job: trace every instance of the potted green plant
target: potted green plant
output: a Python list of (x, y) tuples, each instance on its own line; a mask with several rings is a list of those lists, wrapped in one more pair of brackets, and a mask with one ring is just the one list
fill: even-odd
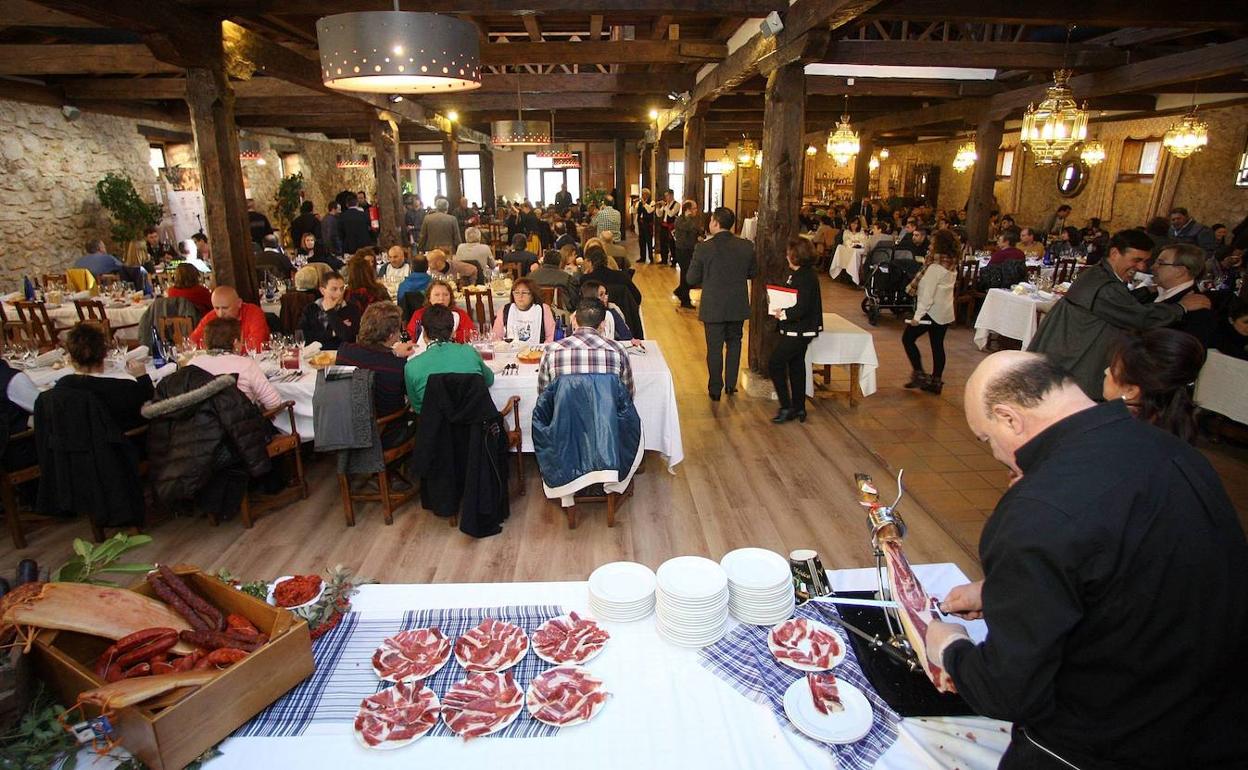
[(279, 184), (275, 198), (275, 215), (278, 225), (278, 230), (284, 240), (287, 237), (291, 223), (298, 216), (303, 197), (305, 183), (302, 171), (283, 178)]
[(108, 212), (111, 222), (110, 232), (116, 245), (124, 245), (129, 263), (132, 251), (137, 249), (136, 243), (142, 236), (145, 229), (157, 225), (163, 217), (163, 205), (155, 203), (148, 203), (139, 196), (130, 177), (110, 172), (96, 184), (96, 194), (102, 205)]

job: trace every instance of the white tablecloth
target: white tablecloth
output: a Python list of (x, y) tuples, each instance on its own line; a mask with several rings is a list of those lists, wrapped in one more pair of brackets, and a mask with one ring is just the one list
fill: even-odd
[(1197, 380), (1194, 399), (1200, 407), (1226, 416), (1240, 423), (1248, 425), (1248, 362), (1211, 350)]
[(831, 278), (835, 279), (842, 271), (847, 273), (855, 285), (861, 285), (860, 266), (863, 256), (870, 252), (865, 248), (853, 248), (844, 244), (839, 244), (834, 253), (829, 273)]
[(975, 322), (976, 332), (973, 340), (979, 349), (984, 349), (988, 342), (990, 332), (1021, 341), (1023, 349), (1027, 348), (1038, 327), (1039, 311), (1051, 309), (1058, 299), (1043, 300), (1034, 295), (1018, 295), (1009, 290), (993, 288), (988, 291)]
[(746, 218), (742, 223), (740, 237), (752, 241), (755, 239), (757, 230), (757, 216)]
[[(129, 303), (116, 306), (107, 298), (101, 298), (110, 324), (115, 329), (119, 326), (137, 324), (151, 303), (150, 299), (137, 304)], [(57, 305), (45, 305), (50, 319), (59, 326), (73, 326), (80, 321), (75, 305), (72, 300), (67, 300)], [(115, 336), (119, 339), (127, 341), (137, 341), (137, 327), (116, 331)], [(4, 311), (9, 320), (19, 320), (16, 306), (6, 304)]]
[[(311, 726), (303, 736), (288, 738), (232, 738), (221, 745), (223, 755), (211, 761), (213, 770), (271, 767), (292, 768), (426, 767), (433, 768), (488, 767), (519, 770), (584, 767), (613, 770), (685, 768), (689, 770), (836, 768), (832, 755), (780, 725), (769, 709), (750, 700), (698, 664), (698, 651), (672, 646), (658, 637), (653, 617), (632, 624), (604, 623), (613, 637), (603, 652), (587, 666), (602, 679), (613, 697), (595, 720), (548, 738), (463, 740), (447, 737), (428, 737), (391, 752), (366, 750), (351, 736), (351, 722)], [(393, 585), (364, 586), (353, 600), (354, 611), (398, 620), (407, 609), (540, 604), (558, 604), (569, 610), (588, 611), (585, 582), (534, 583)], [(876, 766), (887, 770), (957, 768), (980, 770), (995, 768), (1008, 741), (1003, 724), (986, 718), (903, 719), (898, 739)], [(917, 565), (916, 572), (931, 595), (943, 597), (951, 587), (968, 581), (954, 564)], [(866, 590), (874, 585), (874, 570), (861, 569), (832, 572), (832, 585), (839, 590)], [(986, 632), (982, 622), (966, 623), (973, 637), (981, 640)], [(93, 766), (84, 751), (79, 766), (107, 767), (105, 760)], [(958, 736), (971, 730), (973, 742)]]
[[(662, 453), (670, 469), (683, 460), (683, 445), (672, 375), (657, 342), (648, 340), (643, 343), (647, 353), (630, 355), (636, 389), (635, 404), (642, 420), (644, 449)], [(497, 374), (505, 365), (516, 360), (511, 356), (495, 356), (489, 364), (497, 373), (490, 391), (495, 403), (501, 408), (512, 395), (520, 396), (520, 420), (523, 437), (523, 451), (532, 452), (531, 428), (532, 412), (537, 400), (537, 364), (520, 364), (519, 374), (503, 376)], [(282, 397), (295, 402), (296, 425), (302, 439), (308, 440), (314, 437), (312, 401), (317, 373), (304, 365), (306, 370), (301, 378), (292, 382), (275, 382), (274, 386)], [(283, 413), (274, 422), (280, 428), (288, 431), (288, 419)], [(509, 416), (505, 423), (513, 425)]]
[(859, 364), (859, 389), (864, 397), (876, 392), (876, 372), (878, 368), (878, 359), (871, 334), (835, 313), (823, 313), (823, 330), (808, 346), (806, 356), (806, 368), (807, 374), (806, 391), (809, 396), (814, 396), (813, 366)]

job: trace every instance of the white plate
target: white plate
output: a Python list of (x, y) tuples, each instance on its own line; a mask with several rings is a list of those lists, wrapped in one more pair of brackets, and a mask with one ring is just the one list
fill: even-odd
[(837, 688), (844, 710), (830, 714), (822, 714), (815, 708), (806, 678), (802, 677), (793, 683), (786, 691), (783, 697), (784, 710), (791, 723), (801, 732), (818, 741), (834, 744), (852, 743), (862, 739), (870, 732), (873, 720), (873, 710), (867, 698), (858, 688), (841, 679), (837, 679)]
[[(538, 699), (533, 688), (534, 683), (532, 681), (526, 691), (525, 702), (525, 709), (536, 721), (559, 728), (572, 727), (592, 720), (607, 702), (604, 700), (595, 705), (587, 718), (565, 723), (558, 723), (547, 721), (536, 716), (531, 704)], [(584, 674), (593, 676), (588, 670), (568, 664), (564, 664), (560, 667), (576, 669)], [(549, 669), (538, 676), (546, 674), (556, 669)], [(600, 685), (598, 689), (605, 691), (605, 687)]]
[(644, 565), (633, 562), (613, 562), (601, 566), (592, 572), (588, 581), (590, 593), (600, 599), (610, 603), (629, 603), (646, 599), (653, 595), (656, 585), (656, 577), (654, 572)]
[(437, 725), (441, 718), (441, 708), (440, 701), (436, 693), (426, 686), (421, 689), (421, 694), (428, 690), (433, 696), (433, 706), (437, 716), (431, 725), (424, 731), (408, 739), (400, 741), (387, 741), (375, 746), (370, 745), (363, 739), (361, 731), (354, 728), (354, 719), (353, 723), (353, 733), (358, 743), (366, 749), (373, 751), (389, 751), (399, 749), (407, 746), (424, 736)]
[[(804, 619), (812, 628), (824, 631), (836, 637), (839, 647), (839, 652), (831, 660), (828, 666), (824, 667), (802, 664), (786, 659), (772, 657), (780, 663), (794, 669), (805, 672), (820, 672), (829, 670), (842, 662), (846, 655), (846, 642), (843, 636), (834, 629), (824, 624), (808, 619)], [(786, 620), (776, 624), (768, 633), (768, 647), (771, 648), (771, 636), (777, 626), (789, 621)]]
[[(401, 679), (396, 679), (392, 675), (384, 674), (377, 667), (375, 663), (370, 660), (374, 672), (381, 680), (395, 683), (404, 682), (412, 682), (427, 679), (441, 670), (452, 657), (453, 640), (445, 637), (447, 642), (446, 654), (439, 663), (420, 677), (412, 676), (405, 677)], [(382, 644), (398, 635), (397, 634), (383, 640)], [(416, 629), (410, 629), (411, 631), (428, 630), (429, 629)], [(380, 644), (377, 650), (380, 650)]]
[(727, 575), (719, 564), (707, 558), (695, 556), (683, 556), (670, 559), (662, 564), (656, 572), (658, 585), (664, 593), (670, 596), (691, 599), (697, 599), (716, 596), (727, 589)]
[(727, 629), (727, 623), (717, 629), (713, 629), (700, 636), (686, 636), (674, 633), (665, 628), (662, 624), (657, 624), (656, 628), (661, 638), (675, 645), (685, 647), (704, 647), (713, 644), (722, 638)]
[[(606, 643), (605, 643), (586, 657), (580, 660), (558, 661), (543, 654), (532, 641), (532, 637), (537, 635), (545, 626), (553, 620), (559, 619), (571, 623), (572, 621), (569, 615), (562, 615), (547, 621), (537, 628), (530, 637), (529, 645), (532, 649), (533, 653), (540, 659), (558, 666), (569, 666), (574, 667), (586, 663), (599, 655), (605, 649)], [(581, 616), (581, 619), (591, 621), (598, 625), (597, 618)]]
[[(277, 606), (275, 599), (275, 590), (277, 585), (290, 579), (295, 576), (288, 575), (279, 577), (270, 584), (267, 597), (267, 602), (273, 606)], [(318, 602), (324, 593), (326, 586), (324, 579), (321, 579), (321, 589), (314, 598), (301, 604), (285, 608), (291, 610), (310, 606)]]
[[(499, 666), (487, 672), (469, 668), (459, 654), (455, 647), (460, 637), (452, 640), (452, 646), (453, 656), (462, 669), (468, 674), (487, 673), (501, 673), (518, 664), (528, 653), (530, 646), (528, 634), (521, 629), (524, 634), (525, 640), (525, 645), (513, 658), (502, 661)], [(516, 625), (506, 621), (498, 621), (497, 622), (504, 623), (515, 626)]]
[(656, 591), (656, 599), (659, 603), (663, 603), (672, 606), (686, 607), (692, 609), (697, 609), (703, 607), (720, 605), (726, 603), (731, 597), (727, 590), (703, 597), (693, 598), (684, 597), (680, 595), (670, 594), (660, 589)]
[(731, 551), (721, 559), (720, 564), (728, 575), (730, 582), (742, 588), (769, 589), (792, 580), (789, 561), (779, 554), (766, 549), (746, 547)]
[[(516, 710), (511, 717), (491, 728), (488, 732), (476, 737), (483, 737), (499, 731), (505, 728), (517, 719), (520, 713), (525, 710), (524, 703), (524, 693), (522, 690), (520, 708)], [(460, 734), (451, 729), (449, 723), (446, 725), (453, 735), (461, 738)], [(448, 688), (447, 693), (455, 686), (467, 680), (466, 679), (455, 683)], [(447, 721), (440, 708), (439, 714), (443, 721)], [(469, 673), (469, 677), (480, 675), (480, 673)], [(494, 671), (495, 675), (501, 677), (504, 675)], [(490, 676), (490, 672), (483, 675)]]

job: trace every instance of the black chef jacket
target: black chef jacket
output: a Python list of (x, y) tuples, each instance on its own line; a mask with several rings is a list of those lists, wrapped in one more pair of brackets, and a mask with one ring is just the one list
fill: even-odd
[(1004, 495), (984, 528), (979, 550), (984, 569), (983, 608), (989, 634), (982, 645), (959, 640), (946, 648), (943, 661), (961, 694), (978, 713), (1020, 724), (1031, 738), (1082, 768), (1127, 768), (1248, 767), (1248, 678), (1243, 675), (1248, 665), (1248, 546), (1236, 512), (1211, 466), (1201, 454), (1173, 436), (1132, 418), (1120, 400), (1080, 411), (1050, 427), (1018, 450), (1015, 459), (1025, 476)]

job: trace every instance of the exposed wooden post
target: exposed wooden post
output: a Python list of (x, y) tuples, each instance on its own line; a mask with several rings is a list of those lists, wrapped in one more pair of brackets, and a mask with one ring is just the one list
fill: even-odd
[(631, 221), (631, 212), (629, 194), (626, 181), (626, 160), (624, 139), (617, 137), (614, 141), (613, 153), (614, 175), (614, 206), (621, 215), (621, 236), (625, 235)]
[(376, 199), (380, 214), (380, 229), (378, 235), (378, 244), (383, 250), (400, 243), (404, 215), (399, 182), (399, 136), (397, 124), (389, 114), (383, 113), (370, 125), (370, 138), (374, 153), (376, 188)]
[(859, 132), (860, 149), (854, 161), (853, 194), (853, 202), (860, 202), (868, 196), (870, 187), (870, 171), (869, 164), (871, 156), (874, 151), (873, 138), (870, 132), (864, 130)]
[(704, 190), (705, 162), (705, 131), (706, 121), (704, 109), (700, 109), (688, 117), (684, 127), (684, 183), (683, 200), (693, 200), (697, 202), (700, 211), (705, 211)]
[(442, 151), (447, 182), (447, 195), (449, 206), (452, 211), (458, 208), (460, 199), (463, 195), (462, 188), (458, 155), (459, 154), (458, 141), (454, 134), (443, 135), (442, 144)]
[(788, 240), (796, 234), (802, 195), (804, 153), (805, 93), (804, 63), (796, 62), (776, 69), (768, 76), (765, 94), (764, 125), (762, 148), (764, 163), (760, 170), (758, 224), (755, 242), (758, 271), (752, 287), (752, 303), (750, 323), (748, 364), (755, 372), (765, 372), (771, 354), (779, 334), (767, 311), (766, 283), (780, 283), (787, 268), (786, 251)]
[(654, 158), (654, 178), (655, 186), (653, 198), (660, 201), (669, 185), (669, 150), (666, 138), (661, 133), (655, 145)]
[(651, 190), (653, 200), (654, 186), (654, 145), (651, 143), (643, 143), (640, 153), (641, 181), (642, 188), (647, 188)]
[(204, 193), (207, 234), (212, 248), (216, 284), (233, 286), (245, 301), (258, 302), (257, 279), (246, 206), (243, 176), (239, 156), (238, 132), (234, 120), (234, 96), (223, 66), (188, 68), (186, 97)]
[(985, 119), (978, 124), (975, 138), (977, 158), (973, 170), (967, 209), (967, 221), (966, 225), (968, 240), (972, 246), (978, 248), (986, 243), (988, 222), (993, 205), (998, 150), (1002, 137), (1004, 124), (1002, 120)]
[(483, 200), (479, 202), (483, 210), (487, 208), (492, 209), (497, 205), (494, 172), (494, 153), (488, 146), (482, 146), (480, 157), (481, 188)]

